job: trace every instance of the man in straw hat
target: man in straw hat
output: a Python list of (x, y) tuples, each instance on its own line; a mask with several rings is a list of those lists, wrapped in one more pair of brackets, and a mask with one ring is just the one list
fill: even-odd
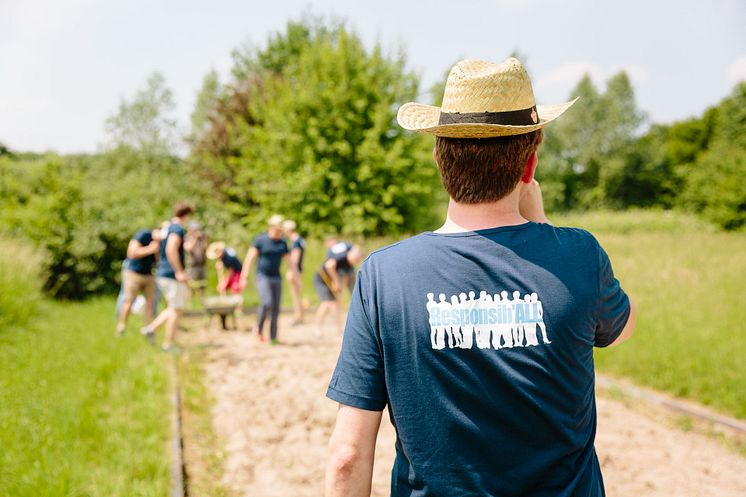
[(326, 496), (369, 496), (375, 443), (383, 408), (387, 406), (398, 437), (391, 485), (392, 495), (555, 496), (604, 496), (603, 484), (593, 444), (596, 426), (593, 348), (620, 343), (632, 334), (635, 310), (615, 278), (607, 255), (592, 235), (584, 230), (552, 227), (545, 217), (539, 184), (533, 179), (543, 127), (570, 107), (573, 102), (546, 107), (536, 106), (529, 77), (519, 60), (511, 58), (500, 64), (476, 60), (459, 61), (450, 71), (441, 108), (412, 103), (400, 107), (397, 120), (404, 128), (436, 135), (434, 157), (450, 200), (444, 226), (372, 253), (360, 269), (347, 320), (342, 349), (326, 395), (341, 404), (331, 440), (326, 482)]
[(245, 287), (249, 272), (254, 260), (257, 260), (256, 286), (261, 300), (257, 321), (257, 330), (259, 341), (264, 342), (263, 328), (267, 316), (270, 316), (270, 343), (274, 345), (278, 344), (278, 322), (281, 299), (282, 281), (280, 270), (281, 261), (287, 256), (289, 251), (286, 241), (283, 237), (283, 231), (282, 224), (284, 220), (283, 216), (277, 214), (270, 217), (268, 221), (268, 230), (257, 237), (248, 251), (243, 266), (241, 274), (241, 285)]

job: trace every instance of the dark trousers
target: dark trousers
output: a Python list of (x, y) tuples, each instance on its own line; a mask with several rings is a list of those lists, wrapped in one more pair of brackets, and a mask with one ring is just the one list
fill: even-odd
[(282, 277), (267, 276), (261, 273), (256, 276), (256, 285), (260, 298), (261, 302), (258, 315), (258, 333), (262, 333), (265, 320), (268, 313), (270, 316), (270, 338), (273, 340), (277, 338), (277, 324), (280, 307), (282, 284)]

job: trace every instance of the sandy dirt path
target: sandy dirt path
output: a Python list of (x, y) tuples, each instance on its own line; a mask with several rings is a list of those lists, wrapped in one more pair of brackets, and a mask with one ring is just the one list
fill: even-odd
[[(224, 484), (236, 497), (323, 496), (323, 479), (327, 442), (333, 426), (337, 405), (325, 398), (325, 392), (342, 340), (332, 334), (316, 340), (311, 326), (290, 327), (285, 316), (281, 322), (282, 345), (271, 347), (259, 343), (254, 334), (231, 332), (199, 332), (190, 339), (211, 347), (205, 367), (207, 379), (216, 401), (212, 414), (214, 429), (224, 444), (226, 454)], [(630, 409), (621, 402), (600, 396), (598, 400), (599, 423), (596, 447), (602, 465), (608, 496), (667, 497), (746, 496), (746, 459), (705, 435), (679, 430), (638, 409)], [(375, 462), (373, 496), (388, 496), (390, 470), (394, 455), (394, 431), (384, 414)]]

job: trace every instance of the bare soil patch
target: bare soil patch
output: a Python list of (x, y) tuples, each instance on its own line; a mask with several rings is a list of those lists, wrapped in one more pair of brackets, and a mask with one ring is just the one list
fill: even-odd
[[(341, 343), (341, 337), (331, 332), (320, 338), (314, 337), (314, 327), (309, 325), (291, 327), (289, 318), (282, 317), (280, 335), (283, 344), (274, 347), (259, 343), (255, 335), (241, 332), (196, 332), (188, 340), (209, 348), (205, 361), (206, 379), (215, 401), (212, 411), (213, 429), (224, 446), (223, 484), (235, 497), (322, 496), (327, 443), (334, 423), (337, 406), (324, 395)], [(601, 394), (598, 399), (599, 424), (596, 446), (609, 496), (665, 497), (746, 496), (746, 459), (709, 436), (680, 429), (660, 412), (632, 406)], [(394, 456), (395, 432), (384, 414), (376, 457), (373, 486), (373, 496), (388, 496), (390, 471)]]

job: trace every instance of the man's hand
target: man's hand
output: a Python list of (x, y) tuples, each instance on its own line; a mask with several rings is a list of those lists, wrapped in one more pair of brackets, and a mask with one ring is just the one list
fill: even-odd
[(175, 273), (176, 280), (182, 282), (187, 282), (189, 279), (188, 275), (185, 270), (184, 272), (183, 270)]
[(519, 210), (521, 215), (528, 220), (533, 222), (550, 224), (546, 216), (544, 210), (542, 194), (539, 183), (535, 179), (527, 184), (522, 182), (522, 189), (519, 204)]

